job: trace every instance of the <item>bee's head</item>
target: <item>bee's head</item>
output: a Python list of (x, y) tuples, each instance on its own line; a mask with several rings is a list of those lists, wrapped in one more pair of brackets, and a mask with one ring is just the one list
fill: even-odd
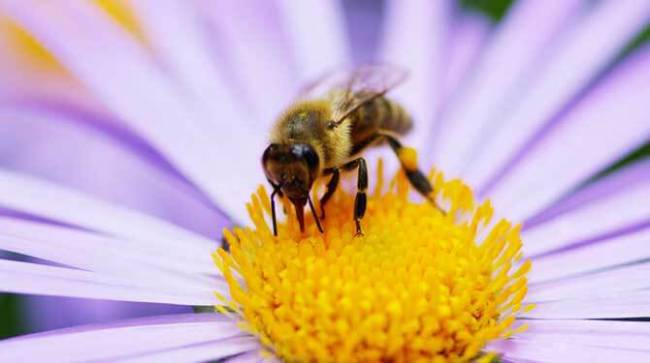
[(262, 158), (262, 163), (267, 179), (276, 186), (280, 187), (282, 191), (295, 204), (305, 205), (308, 195), (313, 183), (318, 176), (319, 170), (319, 158), (317, 153), (311, 145), (299, 143), (300, 144), (270, 144), (265, 151)]

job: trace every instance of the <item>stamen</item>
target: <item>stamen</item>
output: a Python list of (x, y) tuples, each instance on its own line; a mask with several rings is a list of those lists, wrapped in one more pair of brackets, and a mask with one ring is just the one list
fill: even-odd
[(382, 190), (384, 183), (380, 175), (375, 192), (368, 193), (368, 210), (363, 220), (365, 236), (354, 238), (353, 193), (339, 190), (326, 206), (327, 219), (323, 221), (324, 234), (320, 234), (312, 214), (305, 217), (306, 234), (302, 234), (293, 217), (278, 225), (278, 236), (274, 237), (267, 223), (271, 213), (271, 201), (262, 187), (253, 195), (248, 207), (254, 227), (224, 232), (231, 249), (230, 254), (222, 250), (215, 253), (215, 261), (230, 286), (231, 298), (221, 310), (234, 314), (246, 330), (256, 335), (271, 353), (287, 361), (313, 362), (330, 361), (360, 362), (371, 361), (467, 361), (473, 359), (488, 361), (493, 355), (480, 352), (490, 340), (507, 338), (527, 328), (515, 322), (516, 314), (533, 306), (521, 306), (527, 290), (526, 275), (531, 267), (530, 261), (521, 261), (519, 228), (504, 220), (497, 221), (485, 234), (494, 212), (488, 201), (477, 206), (470, 189), (458, 180), (446, 181), (437, 172), (430, 175), (436, 191), (436, 198), (445, 202), (450, 212), (444, 215), (428, 202), (416, 203), (409, 199), (409, 184), (401, 172), (390, 184), (389, 191)]

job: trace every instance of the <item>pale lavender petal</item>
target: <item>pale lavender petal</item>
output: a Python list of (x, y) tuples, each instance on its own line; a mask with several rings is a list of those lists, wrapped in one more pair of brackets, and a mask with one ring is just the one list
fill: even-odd
[[(593, 236), (599, 236), (650, 217), (650, 203), (644, 203), (639, 201), (650, 201), (650, 160), (631, 167), (629, 171), (624, 170), (609, 177), (596, 182), (579, 195), (573, 197), (564, 204), (569, 208), (572, 203), (574, 207), (563, 214), (557, 215), (552, 219), (523, 231), (522, 237), (525, 242), (522, 251), (528, 256), (535, 256)], [(584, 201), (579, 205), (574, 204), (580, 199)], [(592, 200), (585, 201), (590, 195)], [(600, 191), (602, 196), (594, 194)]]
[[(570, 106), (570, 102), (589, 86), (594, 80), (616, 57), (629, 40), (648, 23), (650, 16), (650, 2), (643, 0), (630, 0), (625, 2), (605, 1), (596, 3), (591, 11), (577, 23), (575, 29), (565, 34), (557, 46), (545, 55), (545, 61), (533, 69), (536, 76), (535, 81), (521, 87), (512, 101), (513, 107), (498, 115), (490, 115), (499, 123), (493, 134), (484, 136), (486, 143), (475, 149), (475, 158), (466, 177), (473, 185), (482, 186), (495, 183), (492, 179), (502, 177), (504, 168), (511, 162), (514, 154), (525, 151), (526, 144), (554, 117), (563, 117), (557, 113)], [(609, 113), (608, 117), (617, 121), (601, 122), (621, 127), (629, 122), (625, 118), (635, 116), (634, 108), (627, 113), (617, 115)], [(598, 138), (598, 134), (589, 129), (583, 129), (581, 143)], [(647, 75), (647, 59), (644, 66), (637, 63), (636, 73), (640, 76)], [(638, 99), (649, 91), (642, 87), (634, 97)], [(589, 150), (596, 150), (603, 145), (596, 143), (590, 145)], [(566, 160), (567, 165), (578, 165)], [(612, 139), (623, 139), (618, 137)]]
[(440, 95), (442, 108), (446, 102), (462, 85), (464, 81), (470, 77), (475, 65), (479, 58), (491, 31), (491, 26), (488, 20), (483, 16), (472, 13), (460, 14), (458, 18), (453, 21), (447, 46), (448, 54), (443, 79), (442, 91)]
[[(230, 339), (245, 335), (237, 327), (235, 322), (217, 314), (184, 314), (134, 320), (103, 325), (85, 326), (20, 337), (0, 342), (0, 360), (5, 361), (85, 361), (114, 360), (131, 356), (164, 350), (177, 349), (191, 345)], [(214, 358), (220, 358), (219, 349), (213, 349)]]
[(0, 166), (57, 182), (94, 195), (114, 203), (133, 208), (207, 235), (220, 236), (222, 228), (229, 222), (204, 196), (191, 185), (151, 147), (106, 115), (65, 103), (38, 100), (18, 103), (0, 105), (0, 117), (3, 121), (0, 125)]
[(138, 302), (160, 303), (182, 305), (214, 305), (217, 301), (213, 292), (227, 293), (227, 288), (225, 284), (215, 285), (213, 290), (207, 289), (199, 289), (179, 286), (175, 288), (167, 286), (144, 285), (136, 279), (131, 279), (123, 277), (112, 277), (92, 272), (16, 261), (0, 260), (0, 291), (13, 293), (47, 295)]
[(416, 121), (414, 130), (408, 135), (407, 142), (417, 147), (423, 145), (430, 137), (429, 132), (434, 122), (441, 93), (445, 55), (444, 49), (447, 45), (449, 28), (451, 20), (451, 2), (446, 0), (434, 1), (399, 1), (395, 0), (387, 2), (385, 33), (382, 43), (382, 53), (380, 58), (387, 63), (395, 65), (404, 69), (409, 73), (409, 78), (390, 94), (402, 102), (412, 114)]
[(176, 363), (185, 362), (209, 362), (217, 361), (221, 362), (222, 358), (226, 363), (231, 361), (228, 357), (235, 356), (241, 354), (246, 354), (252, 350), (259, 354), (256, 350), (260, 344), (256, 338), (248, 336), (249, 337), (236, 337), (202, 343), (187, 345), (162, 351), (158, 351), (141, 354), (135, 357), (120, 357), (120, 362), (162, 362)]
[(598, 319), (631, 318), (646, 317), (650, 316), (650, 292), (646, 291), (641, 291), (637, 292), (625, 292), (607, 297), (593, 297), (554, 301), (536, 302), (536, 308), (529, 312), (519, 315), (525, 318), (554, 319)]
[(261, 350), (256, 350), (250, 352), (244, 353), (236, 356), (232, 358), (227, 359), (224, 363), (261, 363), (280, 362), (276, 359), (263, 356)]
[(519, 82), (526, 83), (524, 77), (530, 66), (540, 59), (545, 48), (554, 41), (560, 31), (569, 25), (582, 2), (577, 0), (540, 2), (532, 1), (518, 1), (495, 31), (493, 38), (489, 40), (473, 72), (446, 108), (441, 122), (426, 154), (433, 155), (437, 167), (452, 175), (457, 175), (468, 160), (474, 147), (479, 144), (487, 129), (491, 126), (490, 122), (515, 87)]
[(154, 282), (165, 283), (179, 279), (180, 285), (193, 285), (209, 287), (215, 283), (214, 278), (208, 278), (200, 274), (220, 275), (213, 264), (203, 265), (196, 261), (181, 258), (161, 251), (158, 247), (139, 244), (137, 242), (63, 227), (0, 217), (0, 249), (73, 267), (118, 276), (131, 276), (135, 278), (145, 278)]
[(215, 56), (221, 63), (219, 68), (233, 79), (231, 87), (238, 89), (242, 99), (249, 105), (250, 115), (247, 113), (248, 122), (253, 122), (262, 129), (270, 128), (271, 124), (295, 94), (295, 90), (301, 86), (298, 82), (296, 64), (290, 51), (290, 47), (277, 2), (257, 0), (253, 1), (203, 1), (198, 3), (208, 18), (213, 29)]
[(650, 353), (648, 349), (650, 335), (649, 324), (642, 322), (605, 321), (587, 320), (566, 320), (562, 321), (546, 320), (526, 320), (530, 330), (505, 341), (498, 341), (488, 345), (487, 350), (500, 352), (504, 354), (503, 358), (508, 361), (572, 361), (604, 362), (619, 361), (645, 361)]
[(112, 235), (143, 242), (168, 251), (179, 256), (185, 256), (198, 260), (209, 261), (211, 252), (217, 247), (216, 243), (196, 234), (150, 216), (125, 208), (119, 207), (81, 193), (18, 173), (0, 170), (0, 191), (3, 196), (0, 205), (9, 208), (29, 213), (89, 229), (104, 232)]
[(650, 91), (650, 72), (647, 71), (650, 64), (650, 47), (645, 47), (627, 60), (587, 95), (552, 127), (542, 132), (522, 157), (500, 180), (489, 193), (496, 207), (506, 211), (509, 217), (515, 220), (522, 220), (537, 213), (588, 178), (650, 138), (650, 125), (647, 121), (647, 95)]
[[(211, 115), (202, 112), (162, 71), (142, 46), (109, 19), (107, 15), (85, 1), (69, 2), (55, 5), (38, 1), (20, 4), (10, 1), (1, 1), (2, 9), (39, 39), (88, 89), (96, 93), (107, 106), (151, 143), (185, 175), (236, 219), (245, 220), (247, 215), (243, 202), (249, 194), (263, 179), (258, 165), (264, 138), (263, 133), (238, 120), (244, 115), (229, 113), (226, 106), (219, 119), (230, 126), (219, 128), (205, 120)], [(232, 173), (238, 177), (225, 178), (223, 173)], [(106, 74), (110, 74), (111, 82), (106, 82)], [(245, 148), (240, 140), (248, 140)], [(227, 157), (236, 152), (237, 158)], [(206, 160), (210, 161), (210, 167), (206, 167)]]
[(530, 302), (560, 300), (576, 298), (584, 298), (614, 296), (618, 294), (633, 291), (644, 290), (650, 288), (650, 281), (647, 276), (650, 276), (650, 263), (645, 262), (617, 268), (609, 269), (603, 271), (556, 280), (549, 281), (545, 283), (533, 283), (529, 284), (529, 291), (526, 298)]
[(543, 223), (551, 222), (555, 219), (563, 216), (581, 208), (588, 208), (591, 204), (615, 197), (629, 188), (633, 189), (640, 188), (647, 183), (650, 176), (650, 160), (641, 160), (619, 169), (615, 172), (605, 176), (582, 187), (578, 190), (567, 195), (562, 199), (536, 215), (529, 218), (524, 222), (524, 231), (532, 229)]
[(344, 22), (341, 5), (337, 2), (331, 1), (316, 1), (312, 0), (302, 1), (279, 0), (278, 4), (281, 17), (288, 35), (292, 54), (296, 59), (295, 64), (304, 83), (334, 68), (349, 65), (350, 60), (347, 37), (344, 31)]
[(533, 283), (542, 282), (581, 274), (597, 272), (602, 269), (650, 258), (650, 220), (644, 223), (636, 226), (636, 230), (627, 231), (610, 237), (598, 238), (584, 241), (565, 251), (558, 251), (552, 254), (541, 256), (533, 260), (533, 266), (528, 279)]

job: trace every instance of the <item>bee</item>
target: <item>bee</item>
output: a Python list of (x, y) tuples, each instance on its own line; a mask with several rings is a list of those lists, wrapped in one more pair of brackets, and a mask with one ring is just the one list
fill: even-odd
[[(386, 97), (386, 93), (406, 80), (406, 73), (397, 68), (385, 65), (368, 65), (346, 72), (334, 72), (318, 80), (304, 90), (301, 97), (283, 112), (272, 129), (270, 143), (263, 153), (262, 164), (265, 175), (273, 190), (271, 195), (273, 232), (277, 237), (277, 227), (274, 196), (286, 195), (294, 206), (300, 227), (304, 233), (304, 208), (308, 205), (320, 232), (324, 233), (320, 220), (325, 218), (325, 206), (337, 188), (341, 171), (357, 170), (357, 192), (355, 198), (353, 216), (356, 226), (356, 236), (363, 234), (361, 223), (365, 213), (367, 203), (366, 192), (368, 185), (368, 174), (366, 162), (361, 153), (369, 147), (387, 143), (398, 157), (408, 179), (414, 188), (437, 207), (432, 197), (433, 187), (414, 162), (410, 162), (403, 157), (404, 148), (399, 140), (399, 136), (406, 134), (413, 126), (412, 118), (400, 104)], [(330, 176), (324, 195), (320, 199), (320, 219), (316, 213), (310, 194), (311, 187), (317, 179), (326, 176)]]

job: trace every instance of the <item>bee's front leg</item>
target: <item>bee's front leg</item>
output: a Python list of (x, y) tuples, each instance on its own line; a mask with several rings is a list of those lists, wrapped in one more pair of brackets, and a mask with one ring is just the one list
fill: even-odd
[(325, 219), (325, 206), (328, 201), (331, 197), (335, 191), (339, 183), (340, 175), (339, 169), (335, 168), (325, 170), (325, 174), (333, 174), (327, 185), (327, 189), (325, 193), (320, 200), (320, 208), (321, 214), (320, 219)]

